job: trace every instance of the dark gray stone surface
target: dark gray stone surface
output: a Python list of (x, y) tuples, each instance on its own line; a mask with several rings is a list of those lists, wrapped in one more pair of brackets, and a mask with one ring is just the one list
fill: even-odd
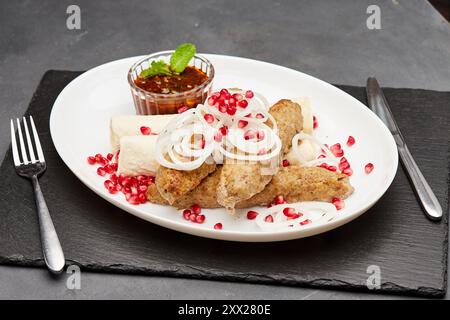
[[(200, 51), (243, 56), (277, 63), (309, 73), (330, 82), (346, 84), (363, 85), (368, 75), (376, 75), (384, 86), (424, 88), (442, 90), (449, 90), (450, 71), (447, 67), (450, 56), (450, 27), (438, 13), (424, 0), (362, 1), (347, 1), (338, 2), (322, 1), (242, 1), (238, 2), (200, 1), (180, 2), (78, 1), (82, 11), (82, 31), (68, 31), (65, 25), (67, 7), (73, 1), (20, 1), (0, 3), (0, 117), (3, 123), (0, 127), (0, 150), (3, 155), (9, 142), (8, 118), (22, 114), (43, 72), (48, 69), (86, 69), (110, 60), (173, 47), (186, 40), (198, 43)], [(81, 291), (67, 290), (64, 276), (57, 280), (51, 278), (42, 270), (0, 267), (0, 298), (192, 298), (196, 299), (217, 298), (369, 298), (381, 296), (256, 285), (233, 284), (229, 283), (136, 276), (83, 274)], [(365, 25), (366, 9), (369, 4), (378, 4), (381, 9), (382, 30), (368, 30)]]

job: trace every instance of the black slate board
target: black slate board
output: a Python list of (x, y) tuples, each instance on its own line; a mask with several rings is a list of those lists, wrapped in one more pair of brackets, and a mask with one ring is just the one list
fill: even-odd
[[(234, 281), (353, 290), (367, 290), (368, 266), (379, 265), (381, 272), (381, 288), (374, 291), (381, 292), (430, 296), (443, 296), (446, 292), (448, 221), (448, 160), (450, 116), (450, 93), (407, 89), (386, 89), (385, 93), (412, 152), (444, 208), (444, 217), (441, 223), (431, 222), (424, 217), (401, 166), (392, 185), (385, 196), (368, 212), (349, 224), (325, 234), (298, 240), (267, 244), (235, 243), (194, 237), (166, 229), (141, 220), (113, 206), (93, 193), (72, 174), (56, 153), (50, 136), (48, 124), (52, 105), (59, 92), (81, 72), (49, 71), (44, 75), (26, 113), (34, 116), (49, 167), (40, 182), (69, 264), (76, 263), (86, 270)], [(0, 187), (0, 263), (43, 267), (33, 195), (30, 183), (15, 174), (9, 149), (0, 169), (2, 180)], [(339, 86), (344, 90), (365, 103), (365, 92), (363, 88)], [(7, 125), (7, 119), (3, 119), (3, 125)]]

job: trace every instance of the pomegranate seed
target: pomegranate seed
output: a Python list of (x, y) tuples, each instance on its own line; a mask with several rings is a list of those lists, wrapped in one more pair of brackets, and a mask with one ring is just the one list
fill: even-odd
[(139, 182), (137, 178), (138, 177), (132, 177), (131, 176), (130, 181), (132, 185), (132, 186), (137, 187), (139, 186)]
[(179, 113), (180, 114), (188, 110), (188, 106), (183, 106), (181, 107), (176, 111)]
[(227, 112), (227, 108), (226, 104), (219, 104), (219, 107), (218, 108), (221, 113), (225, 113)]
[(123, 187), (123, 192), (127, 194), (130, 194), (131, 197), (132, 192), (131, 191), (131, 187), (127, 186), (128, 187)]
[(193, 222), (196, 222), (196, 218), (198, 216), (193, 213), (189, 216), (189, 220)]
[(133, 186), (130, 187), (131, 191), (131, 194), (134, 195), (138, 195), (139, 193), (137, 187)]
[(229, 94), (229, 93), (227, 89), (224, 88), (220, 90), (220, 95), (225, 95)]
[(213, 115), (211, 114), (206, 114), (205, 113), (204, 118), (207, 123), (213, 123), (215, 119)]
[(247, 126), (248, 124), (248, 122), (244, 120), (239, 120), (238, 123), (238, 127), (242, 129), (243, 128)]
[(102, 166), (103, 166), (107, 165), (109, 161), (105, 158), (103, 157), (97, 162)]
[(147, 180), (147, 176), (141, 175), (140, 175), (136, 177), (136, 179), (139, 183), (144, 182)]
[(214, 229), (218, 230), (222, 230), (223, 226), (222, 227), (222, 223), (217, 223), (214, 225)]
[(257, 119), (263, 119), (264, 117), (264, 115), (260, 113), (259, 112), (256, 116)]
[(135, 195), (131, 195), (128, 200), (129, 203), (134, 205), (138, 205), (140, 202), (137, 196)]
[(318, 166), (325, 169), (328, 169), (329, 165), (325, 163), (323, 163)]
[(341, 148), (341, 147), (340, 143), (337, 143), (333, 145), (328, 148), (332, 151), (335, 150), (340, 150)]
[(350, 168), (350, 166), (348, 162), (341, 162), (343, 163), (339, 163), (339, 169), (341, 172), (348, 168)]
[(147, 198), (145, 194), (143, 193), (139, 194), (138, 193), (137, 200), (142, 204), (143, 204), (147, 202)]
[(149, 176), (151, 177), (148, 177), (150, 183), (154, 183), (155, 181), (155, 177), (153, 176)]
[(347, 162), (348, 164), (348, 160), (344, 157), (343, 156), (340, 160), (340, 163), (346, 163)]
[(216, 97), (214, 96), (210, 96), (212, 97), (209, 97), (207, 101), (210, 106), (213, 106), (216, 102)]
[(355, 138), (353, 136), (349, 136), (347, 142), (347, 146), (352, 147), (350, 146), (354, 145), (355, 141)]
[(114, 184), (111, 180), (105, 180), (104, 183), (105, 188), (108, 189), (111, 185), (115, 185)]
[(258, 212), (254, 211), (248, 211), (247, 213), (247, 217), (249, 220), (253, 220), (254, 219), (258, 216)]
[(140, 130), (143, 135), (150, 135), (151, 133), (151, 128), (146, 126), (142, 126), (141, 125)]
[(264, 221), (269, 223), (273, 223), (274, 219), (273, 221), (273, 216), (271, 215), (267, 215), (264, 220)]
[(337, 171), (337, 167), (335, 166), (328, 166), (328, 168), (326, 168), (330, 171), (335, 172)]
[(118, 168), (118, 164), (116, 163), (111, 163), (110, 166), (113, 172), (116, 172)]
[(117, 185), (111, 185), (109, 188), (108, 186), (108, 190), (110, 194), (115, 194), (118, 192), (118, 188)]
[(337, 210), (342, 210), (340, 209), (344, 208), (345, 204), (343, 199), (337, 197), (333, 197), (331, 203), (335, 206)]
[(126, 177), (123, 173), (118, 176), (118, 182), (117, 180), (118, 184), (119, 184), (123, 186), (123, 182), (126, 178)]
[(371, 163), (369, 163), (365, 165), (365, 170), (366, 174), (370, 174), (373, 170), (374, 169), (374, 165)]
[(114, 173), (110, 175), (110, 180), (115, 184), (117, 184), (117, 179), (118, 181), (117, 175)]
[(215, 99), (219, 98), (220, 94), (219, 92), (215, 92), (210, 96), (215, 98), (217, 98)]
[(107, 159), (110, 161), (113, 159), (114, 155), (112, 153), (108, 153), (107, 155)]
[(138, 185), (138, 192), (143, 193), (145, 193), (147, 191), (148, 187), (144, 185), (140, 185), (139, 187)]
[(202, 136), (200, 144), (201, 149), (204, 149), (206, 144), (206, 142), (204, 136)]
[(101, 176), (105, 176), (106, 172), (104, 168), (103, 167), (99, 167), (97, 170), (97, 174)]
[(292, 220), (296, 219), (300, 217), (300, 215), (296, 213), (293, 213), (293, 214), (287, 217), (288, 219), (286, 220)]
[(131, 186), (131, 178), (129, 177), (125, 177), (122, 181), (122, 186), (126, 188)]
[(95, 155), (96, 162), (100, 163), (99, 162), (103, 159), (103, 156), (102, 155), (98, 153), (98, 154)]
[(317, 129), (318, 125), (318, 122), (316, 116), (313, 116), (313, 129)]
[(196, 220), (196, 222), (200, 224), (204, 223), (205, 219), (205, 215), (197, 215)]
[(237, 110), (236, 107), (228, 106), (227, 109), (227, 114), (232, 115), (234, 115), (235, 114)]
[(236, 93), (231, 96), (237, 101), (239, 101), (243, 99), (243, 95), (238, 93)]
[(264, 139), (265, 138), (265, 134), (264, 131), (260, 130), (257, 132), (257, 140), (260, 141)]
[(87, 162), (91, 165), (93, 165), (97, 162), (95, 157), (93, 156), (88, 156), (87, 158)]
[(286, 217), (290, 217), (295, 214), (296, 214), (295, 209), (293, 208), (285, 208), (283, 209), (283, 213)]
[(238, 102), (238, 106), (242, 108), (246, 108), (248, 105), (248, 104), (247, 100), (241, 100)]
[(307, 219), (305, 220), (299, 223), (301, 224), (299, 225), (303, 225), (301, 226), (306, 225), (312, 222), (308, 219)]
[(201, 213), (201, 209), (200, 205), (196, 204), (192, 205), (191, 209), (193, 212), (193, 213), (197, 215)]
[(232, 107), (236, 107), (237, 102), (236, 99), (232, 98), (231, 97), (228, 101), (229, 106)]
[(252, 130), (247, 130), (244, 134), (244, 138), (245, 140), (249, 140), (255, 138), (256, 135), (254, 131)]
[(113, 167), (112, 169), (111, 165), (108, 164), (104, 166), (104, 171), (105, 169), (106, 173), (111, 174), (114, 172)]
[(288, 160), (286, 159), (285, 158), (282, 162), (282, 166), (284, 167), (288, 167), (290, 164)]
[(220, 133), (224, 136), (226, 136), (228, 132), (228, 128), (227, 126), (223, 126), (219, 129), (220, 131)]
[(323, 154), (320, 155), (316, 158), (319, 159), (325, 158), (327, 157)]
[(245, 94), (245, 97), (249, 99), (253, 98), (254, 96), (254, 95), (253, 91), (249, 90), (247, 90)]
[(223, 137), (223, 135), (219, 132), (221, 131), (217, 132), (214, 136), (214, 139), (215, 141), (220, 143), (222, 141)]
[(336, 143), (329, 148), (336, 158), (337, 157), (342, 157), (344, 155), (344, 151), (342, 149), (340, 144), (338, 143)]
[(342, 169), (342, 173), (346, 174), (347, 176), (351, 176), (353, 174), (353, 170), (349, 167), (347, 168), (343, 170)]
[(190, 220), (190, 216), (192, 213), (189, 209), (185, 209), (183, 212), (183, 218), (186, 220)]
[(276, 205), (283, 204), (285, 203), (284, 197), (280, 195), (278, 197), (277, 195), (274, 199), (274, 201)]

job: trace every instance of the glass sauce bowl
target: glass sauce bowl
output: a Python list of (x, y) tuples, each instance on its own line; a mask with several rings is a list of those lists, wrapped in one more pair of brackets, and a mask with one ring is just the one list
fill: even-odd
[(196, 107), (199, 104), (204, 102), (211, 91), (212, 82), (214, 77), (214, 68), (210, 61), (203, 57), (198, 55), (193, 57), (188, 65), (204, 72), (208, 78), (200, 84), (186, 91), (175, 93), (156, 93), (144, 90), (136, 85), (135, 81), (143, 70), (148, 68), (152, 62), (162, 60), (169, 64), (170, 58), (174, 50), (155, 53), (135, 63), (130, 69), (128, 73), (128, 79), (137, 115), (170, 114), (178, 113), (188, 109)]

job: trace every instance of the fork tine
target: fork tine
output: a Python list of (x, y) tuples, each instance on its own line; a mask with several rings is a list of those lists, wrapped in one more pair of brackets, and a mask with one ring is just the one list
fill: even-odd
[(21, 155), (23, 162), (25, 165), (29, 163), (29, 162), (26, 151), (25, 144), (23, 138), (22, 131), (20, 123), (20, 121), (17, 117), (17, 122), (19, 137), (20, 147), (21, 151)]
[(29, 152), (31, 163), (35, 163), (36, 161), (32, 143), (30, 136), (27, 122), (25, 117), (23, 117), (23, 123), (25, 130), (25, 134), (27, 142)]
[(11, 121), (11, 138), (12, 144), (11, 142), (14, 165), (18, 167), (21, 163), (18, 153), (18, 151), (16, 139), (15, 135), (14, 122), (12, 118)]
[(30, 121), (32, 129), (34, 139), (38, 156), (38, 160), (41, 162), (45, 162), (45, 159), (43, 153), (42, 148), (37, 131), (35, 125), (34, 121), (32, 116), (30, 114)]

